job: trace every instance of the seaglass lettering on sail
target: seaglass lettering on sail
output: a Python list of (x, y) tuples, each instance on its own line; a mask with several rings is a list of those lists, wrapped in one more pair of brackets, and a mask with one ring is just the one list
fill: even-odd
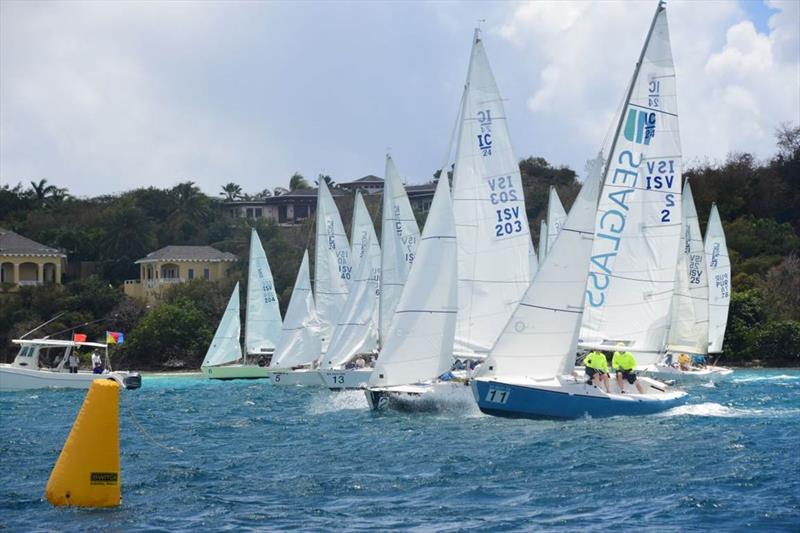
[(530, 236), (518, 163), (512, 149), (503, 102), (490, 67), (482, 41), (476, 31), (459, 123), (456, 159), (453, 180), (453, 203), (458, 239), (458, 319), (455, 348), (457, 354), (486, 353), (491, 348), (530, 281)]
[(631, 350), (642, 352), (663, 350), (668, 326), (681, 228), (681, 153), (677, 110), (676, 83), (665, 8), (661, 7), (655, 18), (632, 81), (617, 131), (600, 198), (595, 226), (595, 235), (586, 287), (584, 316), (579, 340), (583, 346), (612, 349), (621, 341)]

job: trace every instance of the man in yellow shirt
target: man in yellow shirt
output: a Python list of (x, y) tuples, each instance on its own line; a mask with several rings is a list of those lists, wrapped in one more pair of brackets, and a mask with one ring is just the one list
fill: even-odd
[(615, 351), (612, 360), (612, 368), (615, 370), (617, 383), (621, 392), (624, 393), (624, 381), (626, 380), (631, 384), (635, 385), (640, 394), (644, 394), (644, 390), (638, 381), (634, 370), (636, 366), (636, 362), (633, 354), (629, 351)]
[(602, 383), (606, 392), (609, 392), (609, 379), (607, 358), (602, 352), (596, 351), (591, 351), (584, 359), (584, 363), (586, 374), (594, 385), (598, 386)]

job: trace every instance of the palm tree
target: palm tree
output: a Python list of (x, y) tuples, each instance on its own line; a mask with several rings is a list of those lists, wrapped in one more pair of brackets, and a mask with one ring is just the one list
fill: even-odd
[(307, 180), (299, 172), (295, 172), (291, 177), (289, 183), (289, 190), (293, 191), (301, 189), (310, 189), (311, 187)]
[(242, 196), (242, 187), (232, 182), (223, 186), (220, 195), (225, 196), (227, 201), (234, 201)]
[(57, 190), (57, 187), (53, 185), (47, 185), (47, 179), (41, 179), (38, 183), (31, 181), (31, 192), (33, 197), (40, 206), (45, 207), (46, 205), (45, 201), (48, 196)]
[(319, 185), (320, 181), (324, 180), (328, 186), (329, 189), (337, 188), (338, 186), (336, 182), (328, 175), (327, 175), (320, 173), (318, 179), (319, 180), (316, 180), (317, 185)]

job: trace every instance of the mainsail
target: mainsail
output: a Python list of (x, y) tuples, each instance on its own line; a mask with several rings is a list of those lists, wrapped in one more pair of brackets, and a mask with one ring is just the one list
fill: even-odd
[[(380, 245), (375, 235), (374, 225), (363, 198), (360, 189), (355, 195), (353, 215), (353, 224), (351, 234), (351, 263), (353, 276), (357, 271), (360, 263), (364, 257), (368, 255), (372, 264), (377, 268), (380, 262), (381, 254)], [(379, 277), (380, 273), (378, 269), (374, 274)]]
[(386, 337), (394, 312), (403, 290), (411, 266), (415, 256), (420, 234), (419, 228), (404, 187), (392, 158), (387, 153), (383, 195), (381, 236), (382, 240), (380, 265), (381, 269), (380, 280), (379, 327), (381, 341)]
[(392, 386), (414, 383), (434, 378), (450, 369), (457, 310), (457, 285), (456, 281), (457, 261), (456, 236), (448, 181), (444, 171), (438, 184), (417, 251), (417, 257), (411, 268), (374, 371), (370, 377), (369, 386)]
[(348, 289), (352, 273), (350, 261), (350, 246), (336, 205), (324, 179), (320, 178), (319, 184), (316, 219), (315, 279), (314, 288), (316, 295), (316, 306), (320, 327), (323, 351), (327, 350), (333, 327), (339, 314), (346, 303), (348, 295)]
[(671, 320), (666, 349), (670, 351), (703, 354), (707, 353), (709, 328), (708, 315), (708, 285), (703, 242), (698, 219), (689, 182), (687, 179), (683, 188), (682, 204), (683, 231), (681, 235), (671, 313)]
[(619, 342), (638, 353), (663, 351), (668, 326), (681, 228), (681, 155), (677, 109), (675, 74), (665, 7), (659, 4), (633, 77), (613, 140), (598, 209), (580, 340), (581, 346), (614, 350)]
[(485, 363), (480, 367), (479, 375), (526, 376), (538, 378), (550, 377), (570, 372), (573, 366), (578, 327), (581, 319), (588, 263), (591, 252), (598, 193), (602, 174), (598, 171), (588, 176), (563, 226), (561, 234), (542, 264), (536, 276), (502, 332)]
[(453, 208), (458, 238), (458, 316), (454, 351), (457, 355), (485, 354), (489, 351), (530, 282), (530, 235), (518, 162), (512, 150), (503, 102), (490, 67), (481, 38), (476, 29), (460, 117), (453, 181)]
[(240, 342), (241, 329), (240, 314), (239, 284), (237, 281), (226, 308), (202, 363), (202, 367), (218, 366), (238, 360), (242, 358), (242, 352)]
[(284, 321), (280, 340), (275, 350), (270, 366), (274, 368), (284, 368), (311, 363), (319, 359), (321, 352), (320, 330), (310, 281), (308, 252), (306, 249), (299, 269)]
[(724, 232), (716, 204), (712, 204), (705, 239), (705, 255), (708, 275), (709, 293), (709, 328), (708, 353), (722, 353), (723, 343), (727, 323), (731, 292), (730, 287), (731, 282), (730, 261)]
[(563, 224), (566, 219), (567, 215), (554, 186), (550, 186), (547, 219), (547, 248), (546, 252), (548, 254), (561, 230)]
[[(378, 340), (378, 333), (376, 320), (377, 316), (376, 310), (378, 302), (377, 295), (379, 288), (379, 280), (375, 273), (379, 268), (375, 262), (374, 254), (367, 253), (360, 261), (350, 288), (349, 296), (346, 304), (340, 313), (327, 351), (322, 362), (322, 368), (334, 368), (345, 364), (359, 354), (371, 353), (377, 350)], [(364, 243), (365, 250), (369, 250), (371, 245), (377, 238), (372, 230)]]
[(282, 324), (278, 300), (270, 267), (263, 247), (256, 230), (252, 228), (251, 235), (250, 252), (248, 272), (248, 285), (246, 305), (245, 340), (245, 354), (259, 354), (273, 352), (280, 338)]

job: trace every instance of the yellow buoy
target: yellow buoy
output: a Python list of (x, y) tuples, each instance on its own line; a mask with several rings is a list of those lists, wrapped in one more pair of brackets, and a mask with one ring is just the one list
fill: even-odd
[(55, 506), (106, 507), (119, 505), (121, 497), (120, 482), (119, 411), (119, 385), (113, 380), (97, 379), (92, 382), (89, 390), (50, 476), (46, 488), (46, 496), (49, 502)]

